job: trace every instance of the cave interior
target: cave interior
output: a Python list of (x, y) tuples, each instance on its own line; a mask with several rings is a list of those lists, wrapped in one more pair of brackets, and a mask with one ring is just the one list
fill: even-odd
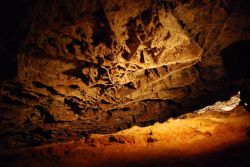
[(95, 0), (11, 0), (0, 3), (0, 18), (2, 22), (0, 28), (0, 166), (131, 166), (249, 166), (248, 158), (250, 154), (250, 54), (250, 2), (245, 0)]

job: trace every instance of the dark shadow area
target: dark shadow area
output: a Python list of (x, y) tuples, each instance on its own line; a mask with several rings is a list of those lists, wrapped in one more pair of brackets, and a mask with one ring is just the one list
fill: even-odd
[[(137, 152), (137, 154), (123, 160), (122, 154), (118, 159), (110, 159), (106, 161), (103, 159), (99, 162), (97, 166), (104, 167), (112, 166), (117, 167), (162, 167), (160, 166), (169, 167), (217, 167), (221, 166), (234, 167), (249, 167), (250, 140), (237, 143), (233, 143), (228, 146), (221, 146), (223, 147), (212, 151), (212, 150), (199, 154), (189, 155), (185, 155), (179, 151), (180, 153), (170, 154), (177, 151), (169, 149), (169, 154), (154, 156), (145, 155), (143, 152)], [(73, 153), (64, 148), (66, 150), (61, 154), (57, 153), (52, 149), (48, 149), (44, 148), (44, 150), (36, 151), (32, 151), (31, 149), (15, 150), (6, 150), (6, 152), (0, 152), (0, 163), (1, 167), (14, 167), (17, 163), (21, 167), (38, 166), (36, 167), (45, 166), (84, 166), (81, 162), (72, 160), (70, 161), (66, 161), (62, 158), (65, 156), (70, 156), (77, 157), (77, 155), (72, 155)], [(113, 157), (117, 157), (117, 155)]]
[(0, 5), (0, 18), (1, 22), (0, 31), (0, 83), (4, 80), (11, 79), (15, 77), (17, 72), (17, 54), (19, 47), (19, 42), (25, 35), (23, 22), (26, 14), (27, 14), (27, 5), (25, 0), (10, 0), (6, 1), (2, 1)]
[[(121, 164), (116, 164), (112, 166), (127, 167), (162, 167), (160, 166), (169, 167), (217, 167), (221, 166), (234, 167), (248, 167), (249, 165), (250, 143), (249, 141), (245, 141), (247, 142), (236, 143), (224, 148), (218, 148), (218, 150), (216, 150), (198, 155), (175, 155), (177, 156), (169, 155), (162, 155), (158, 157), (151, 157), (143, 160), (140, 158), (138, 159), (141, 159), (137, 161), (123, 162), (121, 166)], [(102, 165), (105, 166), (109, 166), (106, 164)]]
[(224, 66), (229, 76), (232, 80), (233, 81), (248, 79), (250, 79), (250, 55), (250, 51), (249, 53), (250, 47), (250, 40), (241, 40), (243, 41), (238, 41), (232, 44), (225, 48), (221, 51), (221, 55), (223, 60)]
[(240, 92), (240, 96), (241, 102), (240, 100), (240, 105), (244, 106), (247, 110), (250, 110), (250, 69), (249, 71), (250, 65), (250, 56), (249, 52), (250, 46), (250, 40), (241, 40), (243, 41), (238, 41), (232, 44), (225, 48), (221, 51), (221, 54), (226, 72), (234, 85)]
[[(218, 148), (218, 150), (216, 150), (198, 155), (189, 155), (184, 156), (178, 155), (175, 156), (171, 155), (167, 155), (156, 157), (148, 158), (144, 160), (126, 162), (121, 165), (117, 164), (113, 166), (132, 167), (137, 167), (141, 166), (146, 167), (158, 167), (162, 166), (167, 167), (173, 167), (171, 166), (178, 167), (217, 167), (221, 166), (234, 167), (247, 167), (249, 166), (249, 162), (250, 144), (248, 140), (247, 142), (237, 143), (231, 145), (225, 148)], [(104, 166), (108, 166), (106, 163)]]

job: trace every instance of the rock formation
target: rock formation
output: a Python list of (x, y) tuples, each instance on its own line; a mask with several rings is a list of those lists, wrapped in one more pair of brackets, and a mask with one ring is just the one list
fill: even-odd
[(230, 87), (220, 54), (221, 50), (238, 40), (250, 40), (250, 31), (249, 2), (242, 0), (236, 1), (224, 0), (115, 0), (39, 0), (35, 2), (28, 0), (28, 15), (24, 23), (28, 25), (28, 31), (22, 42), (17, 56), (18, 64), (17, 77), (10, 81), (6, 81), (1, 84), (0, 141), (1, 145), (7, 147), (15, 147), (32, 146), (55, 141), (69, 140), (87, 136), (92, 133), (108, 133), (121, 130), (136, 125), (145, 126), (157, 121), (162, 121), (218, 99), (226, 98), (230, 93)]

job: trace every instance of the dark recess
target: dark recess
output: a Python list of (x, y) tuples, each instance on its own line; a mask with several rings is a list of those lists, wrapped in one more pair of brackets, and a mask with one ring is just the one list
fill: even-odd
[(54, 123), (55, 121), (54, 116), (49, 113), (48, 109), (42, 106), (38, 105), (35, 106), (35, 107), (38, 112), (42, 115), (44, 122), (45, 123)]
[(17, 52), (19, 48), (19, 42), (25, 35), (23, 22), (25, 17), (27, 13), (27, 5), (26, 5), (24, 0), (9, 0), (7, 1), (1, 1), (0, 10), (0, 18), (1, 22), (0, 31), (0, 82), (7, 79), (11, 79), (16, 76), (17, 70)]
[(76, 97), (68, 97), (64, 99), (64, 103), (68, 105), (74, 113), (79, 114), (81, 113), (82, 109), (80, 107), (78, 102), (77, 101), (81, 100)]
[(236, 89), (240, 91), (240, 98), (241, 100), (239, 104), (248, 110), (250, 110), (250, 90), (249, 86), (250, 82), (250, 74), (249, 70), (250, 62), (249, 47), (250, 49), (250, 40), (241, 40), (243, 41), (238, 41), (234, 43), (223, 49), (221, 53), (224, 64), (225, 69), (228, 74), (228, 75)]
[(249, 52), (250, 46), (250, 40), (241, 40), (243, 41), (238, 41), (223, 49), (221, 52), (222, 57), (225, 69), (231, 79), (234, 80), (250, 79), (250, 74), (249, 70), (250, 66), (250, 56)]
[(147, 9), (143, 11), (141, 15), (141, 18), (144, 24), (147, 25), (149, 24), (152, 18), (152, 14), (151, 9)]
[(92, 14), (95, 16), (96, 22), (93, 32), (94, 31), (92, 38), (93, 38), (93, 45), (96, 46), (100, 44), (100, 43), (104, 43), (107, 47), (111, 47), (112, 43), (112, 39), (113, 33), (110, 26), (104, 10), (100, 2), (99, 1), (100, 9)]

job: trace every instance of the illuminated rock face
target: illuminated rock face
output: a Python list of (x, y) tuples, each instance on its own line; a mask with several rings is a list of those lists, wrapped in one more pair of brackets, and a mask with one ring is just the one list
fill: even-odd
[[(1, 139), (13, 146), (14, 140), (20, 146), (35, 145), (48, 142), (76, 138), (93, 133), (107, 133), (127, 128), (136, 125), (145, 125), (158, 121), (162, 121), (169, 117), (174, 116), (208, 102), (227, 96), (219, 93), (229, 89), (220, 55), (220, 50), (237, 40), (250, 39), (250, 20), (248, 16), (246, 4), (240, 1), (236, 2), (224, 1), (161, 1), (142, 0), (138, 1), (130, 0), (76, 0), (72, 1), (64, 0), (54, 0), (52, 1), (37, 1), (30, 18), (30, 28), (26, 38), (23, 43), (18, 55), (18, 75), (16, 80), (2, 84), (1, 99), (4, 112), (0, 113), (3, 119)], [(10, 132), (12, 135), (5, 136), (4, 132)]]

